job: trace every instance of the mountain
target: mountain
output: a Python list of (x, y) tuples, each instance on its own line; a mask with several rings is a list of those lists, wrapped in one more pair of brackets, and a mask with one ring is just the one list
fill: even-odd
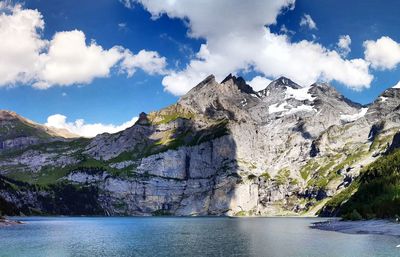
[[(357, 186), (365, 168), (384, 158), (390, 148), (396, 148), (397, 133), (400, 126), (400, 90), (394, 88), (386, 90), (373, 104), (365, 106), (352, 102), (326, 83), (316, 83), (304, 88), (284, 76), (272, 82), (257, 93), (241, 78), (230, 75), (219, 84), (212, 74), (179, 99), (177, 103), (159, 111), (147, 114), (142, 113), (134, 126), (115, 134), (101, 134), (92, 139), (66, 139), (37, 131), (25, 133), (24, 137), (34, 137), (39, 139), (10, 149), (0, 150), (0, 210), (8, 214), (69, 214), (134, 215), (280, 215), (334, 215), (339, 213), (343, 202), (351, 197), (356, 190), (344, 194)], [(336, 205), (329, 204), (344, 193), (343, 201)]]
[(62, 129), (58, 129), (41, 125), (20, 116), (14, 112), (2, 110), (0, 110), (0, 149), (5, 150), (21, 148), (31, 145), (42, 143), (46, 143), (55, 140), (65, 138), (74, 138), (79, 137), (67, 131)]

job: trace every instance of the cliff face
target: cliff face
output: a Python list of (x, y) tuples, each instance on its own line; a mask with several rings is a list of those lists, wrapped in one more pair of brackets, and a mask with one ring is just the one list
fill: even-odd
[(259, 215), (314, 214), (323, 207), (327, 200), (349, 187), (362, 168), (380, 157), (391, 142), (400, 125), (400, 90), (392, 88), (386, 91), (370, 106), (364, 107), (345, 98), (329, 85), (317, 83), (307, 87), (302, 87), (284, 77), (273, 82), (260, 92), (254, 92), (243, 79), (229, 76), (220, 84), (210, 75), (179, 100), (176, 104), (154, 113), (142, 114), (134, 126), (116, 134), (103, 134), (91, 139), (61, 140), (53, 137), (47, 142), (39, 141), (23, 145), (16, 150), (2, 150), (0, 157), (0, 209), (14, 213), (27, 213), (77, 214), (76, 210), (89, 214), (126, 215)]

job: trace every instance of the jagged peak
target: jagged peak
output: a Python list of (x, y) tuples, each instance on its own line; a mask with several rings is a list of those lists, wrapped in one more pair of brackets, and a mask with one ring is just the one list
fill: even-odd
[(390, 87), (386, 89), (376, 98), (374, 102), (379, 102), (383, 103), (388, 102), (385, 100), (391, 99), (395, 99), (395, 101), (399, 101), (397, 100), (400, 99), (400, 87), (396, 85), (397, 86), (391, 87)]
[(259, 95), (264, 96), (264, 97), (269, 95), (272, 92), (278, 91), (279, 92), (285, 91), (287, 87), (294, 89), (300, 89), (304, 87), (302, 87), (288, 78), (283, 76), (282, 76), (275, 80), (274, 80), (263, 89), (259, 91), (258, 92)]
[(221, 84), (223, 84), (230, 80), (232, 80), (232, 79), (237, 77), (233, 76), (231, 73), (221, 81)]
[(321, 93), (326, 94), (341, 95), (335, 88), (328, 83), (326, 82), (316, 82), (309, 86), (311, 92), (315, 94)]
[(289, 85), (287, 86), (293, 85), (295, 85), (299, 87), (301, 86), (299, 85), (290, 79), (286, 77), (282, 76), (280, 77), (276, 80), (276, 81), (284, 85)]
[(141, 112), (139, 115), (139, 117), (137, 121), (136, 120), (135, 125), (149, 125), (150, 123), (149, 118), (148, 120), (148, 116), (145, 112)]
[(198, 92), (206, 88), (217, 87), (217, 85), (232, 85), (238, 88), (241, 92), (249, 94), (253, 94), (257, 95), (257, 94), (246, 82), (242, 77), (237, 77), (231, 74), (230, 74), (220, 83), (217, 82), (214, 75), (210, 75), (201, 82), (198, 84), (193, 88), (185, 95), (180, 99), (184, 99), (189, 96), (194, 95)]
[(277, 79), (271, 82), (267, 87), (267, 88), (274, 87), (290, 87), (295, 89), (302, 88), (301, 86), (294, 82), (290, 79), (286, 77), (282, 76)]
[(330, 84), (326, 82), (315, 82), (310, 86), (310, 90), (309, 91), (313, 96), (320, 97), (323, 95), (325, 97), (333, 97), (345, 102), (350, 106), (360, 109), (364, 106), (351, 100), (347, 98), (342, 94), (334, 87)]
[(183, 97), (194, 94), (200, 90), (206, 85), (216, 83), (216, 80), (214, 75), (212, 74), (208, 76), (205, 79), (199, 83), (185, 94)]
[(241, 77), (237, 77), (231, 74), (230, 74), (220, 83), (222, 84), (226, 84), (230, 82), (234, 85), (236, 85), (241, 92), (249, 94), (257, 94), (253, 89), (252, 87), (247, 84), (245, 80)]
[(210, 74), (210, 75), (206, 77), (203, 81), (198, 84), (197, 86), (201, 85), (206, 84), (212, 81), (215, 81), (215, 76), (212, 74)]
[(289, 82), (295, 83), (288, 78), (284, 76), (282, 76), (280, 77), (274, 81), (281, 82), (283, 84), (289, 84)]

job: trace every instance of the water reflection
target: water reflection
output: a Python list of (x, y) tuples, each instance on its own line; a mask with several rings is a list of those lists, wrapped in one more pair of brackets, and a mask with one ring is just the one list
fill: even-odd
[(351, 235), (310, 229), (308, 225), (318, 220), (303, 218), (239, 218), (235, 219), (227, 218), (27, 218), (28, 225), (0, 228), (0, 256), (174, 256), (300, 256), (334, 256), (399, 256), (400, 249), (396, 248), (400, 240), (395, 237), (371, 235)]

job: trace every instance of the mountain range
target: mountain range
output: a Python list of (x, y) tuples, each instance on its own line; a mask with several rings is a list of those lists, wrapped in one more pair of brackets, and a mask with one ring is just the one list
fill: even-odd
[[(396, 149), (400, 146), (400, 88), (388, 88), (373, 103), (364, 106), (349, 100), (327, 83), (317, 83), (303, 87), (283, 76), (256, 93), (243, 78), (230, 75), (219, 83), (212, 74), (192, 89), (175, 104), (161, 110), (149, 113), (141, 113), (135, 125), (115, 134), (102, 134), (90, 139), (78, 137), (69, 132), (39, 125), (10, 111), (0, 111), (0, 212), (10, 215), (228, 215), (234, 216), (285, 215), (317, 215), (328, 216), (358, 214), (364, 217), (391, 217), (397, 210), (381, 213), (377, 211), (383, 201), (387, 206), (400, 206), (398, 192), (400, 185), (400, 157)], [(385, 201), (376, 191), (389, 174), (394, 187), (387, 188)], [(373, 182), (376, 188), (368, 199), (365, 194)], [(373, 200), (378, 204), (364, 209)]]

